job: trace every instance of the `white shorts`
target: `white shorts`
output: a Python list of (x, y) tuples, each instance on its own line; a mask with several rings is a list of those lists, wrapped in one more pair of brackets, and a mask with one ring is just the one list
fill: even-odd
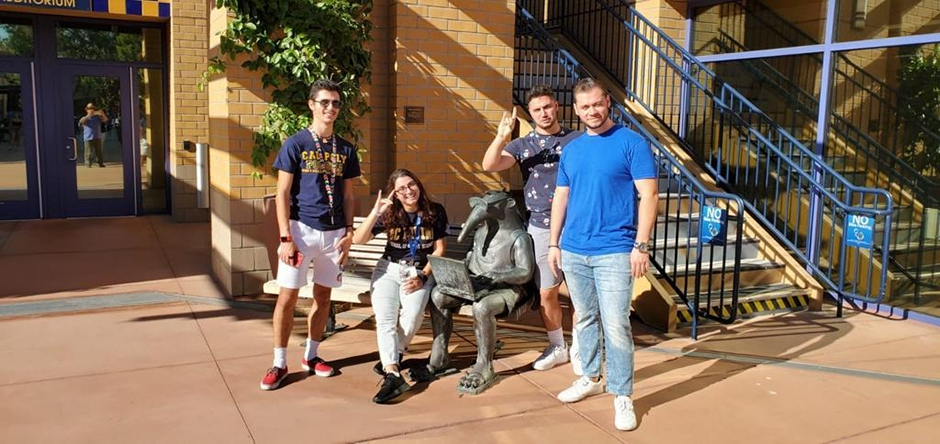
[(296, 247), (303, 255), (302, 261), (296, 268), (281, 261), (279, 262), (276, 283), (283, 288), (298, 289), (307, 284), (307, 272), (312, 263), (313, 282), (322, 286), (332, 288), (339, 287), (342, 282), (342, 269), (339, 265), (340, 253), (338, 246), (341, 239), (345, 234), (345, 228), (328, 231), (320, 231), (298, 221), (290, 219), (289, 224), (291, 236)]

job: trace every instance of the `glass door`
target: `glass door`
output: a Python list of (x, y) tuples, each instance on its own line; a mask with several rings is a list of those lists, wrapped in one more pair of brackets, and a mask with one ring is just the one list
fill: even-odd
[(0, 220), (19, 219), (30, 219), (40, 217), (40, 208), (39, 175), (37, 165), (36, 140), (34, 121), (34, 105), (31, 62), (0, 61)]
[(73, 65), (63, 69), (60, 84), (61, 92), (58, 105), (60, 144), (58, 159), (60, 178), (59, 186), (66, 217), (111, 216), (137, 214), (137, 158), (134, 148), (135, 118), (132, 103), (132, 69), (119, 67)]

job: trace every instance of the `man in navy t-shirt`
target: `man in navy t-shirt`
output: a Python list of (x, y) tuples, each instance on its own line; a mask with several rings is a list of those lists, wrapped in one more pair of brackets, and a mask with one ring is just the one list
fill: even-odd
[[(547, 370), (568, 361), (569, 356), (562, 329), (562, 310), (558, 300), (558, 290), (563, 277), (553, 275), (548, 264), (549, 225), (559, 160), (563, 148), (583, 133), (562, 127), (557, 120), (558, 103), (551, 87), (539, 85), (530, 89), (527, 96), (527, 106), (536, 128), (525, 136), (513, 140), (507, 144), (516, 122), (516, 111), (514, 107), (511, 117), (504, 113), (495, 138), (486, 151), (482, 164), (484, 170), (491, 172), (503, 171), (518, 163), (523, 177), (526, 208), (530, 213), (527, 230), (532, 237), (536, 258), (535, 282), (540, 292), (541, 303), (540, 308), (541, 316), (549, 338), (549, 345), (532, 365), (537, 370)], [(573, 369), (576, 374), (580, 375), (577, 362), (576, 341), (572, 340), (571, 356)]]
[(569, 144), (562, 153), (551, 217), (549, 262), (556, 273), (563, 269), (578, 317), (576, 327), (584, 376), (557, 396), (562, 402), (576, 402), (590, 395), (602, 393), (604, 388), (601, 378), (601, 337), (604, 338), (607, 373), (607, 392), (614, 394), (615, 426), (621, 430), (632, 430), (637, 426), (631, 396), (633, 391), (634, 349), (629, 318), (634, 280), (649, 272), (649, 240), (657, 212), (657, 184), (658, 170), (648, 142), (637, 134), (609, 120), (610, 99), (606, 91), (592, 79), (582, 79), (573, 88), (576, 112), (587, 129), (586, 134)]
[(312, 265), (314, 286), (313, 290), (314, 304), (307, 321), (308, 335), (302, 367), (307, 372), (323, 377), (331, 376), (335, 370), (318, 356), (318, 349), (329, 314), (331, 290), (341, 285), (342, 265), (346, 261), (353, 234), (354, 185), (360, 174), (360, 166), (355, 146), (334, 134), (334, 123), (338, 117), (342, 103), (339, 85), (329, 80), (318, 80), (311, 88), (308, 103), (314, 122), (285, 141), (273, 165), (278, 171), (276, 202), (278, 227), (280, 231), (279, 261), (276, 281), (280, 289), (273, 317), (274, 341), (274, 362), (259, 386), (264, 390), (274, 390), (287, 375), (286, 348), (293, 324), (293, 312), (300, 288), (307, 283), (307, 274)]

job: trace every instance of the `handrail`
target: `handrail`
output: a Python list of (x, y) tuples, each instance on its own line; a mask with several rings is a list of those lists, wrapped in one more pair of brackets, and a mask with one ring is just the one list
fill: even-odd
[[(675, 249), (654, 249), (651, 255), (652, 264), (689, 308), (693, 319), (693, 339), (697, 336), (698, 317), (705, 317), (725, 323), (733, 322), (737, 316), (737, 303), (740, 286), (741, 257), (743, 240), (744, 202), (739, 196), (709, 189), (692, 173), (674, 157), (620, 104), (614, 103), (611, 110), (611, 120), (634, 130), (650, 143), (661, 177), (665, 173), (666, 189), (659, 191), (665, 194), (665, 224), (655, 224), (651, 241), (653, 245), (674, 241)], [(523, 82), (534, 76), (542, 77), (551, 72), (536, 65), (558, 64), (564, 71), (555, 73), (555, 86), (569, 87), (580, 78), (591, 77), (590, 73), (552, 38), (525, 8), (517, 3), (517, 28), (516, 59), (518, 63), (514, 85), (514, 95), (516, 103), (525, 106), (524, 91)], [(705, 247), (702, 242), (692, 242), (693, 207), (689, 203), (687, 211), (682, 211), (682, 201), (697, 203), (700, 209), (710, 204), (727, 211), (727, 219), (737, 224), (732, 245), (712, 246)], [(712, 296), (717, 296), (718, 306), (728, 306), (728, 316), (710, 313), (709, 307), (714, 306)], [(571, 95), (559, 88), (558, 99), (564, 105), (573, 105)], [(536, 54), (537, 62), (527, 63), (529, 51), (550, 52), (550, 61), (542, 54)], [(703, 256), (706, 252), (711, 258), (720, 257), (721, 269), (716, 271), (715, 262), (703, 264)], [(568, 126), (579, 127), (579, 122), (568, 113)], [(538, 42), (537, 49), (526, 46), (528, 36)], [(723, 284), (729, 277), (732, 285), (729, 290)], [(676, 202), (675, 215), (670, 210), (674, 198)], [(680, 247), (688, 251), (682, 258), (679, 254)], [(539, 78), (531, 83), (542, 83), (547, 79)], [(732, 270), (727, 270), (728, 260), (732, 261)], [(692, 256), (689, 251), (695, 250), (694, 261), (689, 261)], [(708, 275), (703, 275), (703, 267), (708, 267)], [(562, 106), (567, 111), (572, 106)]]
[[(739, 0), (733, 3), (742, 8), (751, 17), (766, 25), (761, 28), (769, 30), (783, 39), (787, 44), (800, 45), (818, 44), (818, 41), (791, 23), (761, 2), (754, 0), (743, 2)], [(897, 118), (908, 114), (902, 111), (901, 107), (892, 103), (890, 99), (880, 95), (874, 90), (864, 85), (851, 74), (840, 69), (837, 63), (834, 69), (835, 74), (841, 74), (843, 81), (856, 85), (861, 90), (868, 93), (869, 98), (876, 101), (888, 109), (885, 115)], [(873, 146), (879, 151), (883, 150), (885, 154), (893, 157), (893, 164), (897, 165), (907, 173), (916, 174), (925, 185), (917, 189), (929, 195), (934, 190), (940, 189), (940, 185), (922, 174), (922, 172), (908, 162), (898, 157), (895, 151), (886, 147), (869, 135), (869, 138), (876, 142)], [(867, 81), (877, 85), (885, 94), (895, 97), (894, 102), (899, 104), (901, 99), (906, 99), (900, 92), (862, 68), (843, 53), (836, 53), (837, 60), (851, 68)], [(923, 133), (940, 142), (940, 135), (930, 130), (919, 118), (903, 118), (903, 123), (914, 125)], [(788, 38), (780, 31), (780, 27), (786, 27), (805, 41), (799, 42)], [(831, 115), (840, 117), (858, 129), (858, 124), (832, 110)], [(818, 64), (820, 69), (822, 63), (821, 56), (810, 54)], [(767, 14), (776, 24), (770, 23), (761, 14)], [(739, 47), (745, 50), (750, 50), (742, 44), (738, 43)]]
[[(868, 158), (879, 160), (887, 158), (891, 165), (899, 167), (903, 172), (896, 172), (893, 168), (886, 172), (892, 180), (908, 184), (917, 191), (919, 198), (924, 200), (937, 199), (929, 194), (930, 188), (925, 188), (918, 183), (924, 182), (930, 187), (936, 188), (940, 186), (923, 175), (908, 163), (889, 150), (885, 148), (876, 140), (856, 127), (852, 122), (839, 114), (833, 113), (831, 117), (836, 121), (851, 127), (854, 131), (867, 142), (867, 146), (857, 146), (866, 152)], [(802, 100), (795, 100), (794, 102), (808, 107), (805, 112), (812, 114), (814, 122), (818, 111), (819, 101), (782, 73), (764, 60), (748, 60), (741, 61), (748, 64), (758, 62), (775, 76), (772, 80), (786, 83), (789, 93), (794, 93), (807, 101), (808, 105)], [(729, 42), (731, 47), (747, 50), (745, 46), (720, 29), (719, 34)], [(873, 152), (869, 147), (874, 147), (878, 153)], [(719, 45), (727, 43), (718, 40)]]
[[(835, 293), (864, 301), (879, 302), (886, 292), (887, 267), (880, 267), (877, 282), (859, 281), (859, 276), (873, 278), (875, 249), (870, 246), (868, 256), (862, 257), (861, 248), (855, 250), (855, 260), (846, 256), (846, 239), (848, 215), (864, 215), (883, 220), (889, 227), (893, 205), (892, 195), (884, 190), (858, 186), (842, 176), (731, 86), (721, 81), (713, 72), (634, 9), (628, 8), (631, 19), (627, 20), (604, 0), (589, 2), (561, 2), (564, 12), (556, 10), (550, 20), (558, 22), (562, 32), (598, 60), (605, 58), (599, 51), (628, 53), (632, 56), (626, 75), (620, 76), (608, 69), (630, 98), (641, 105), (686, 143), (698, 136), (681, 137), (689, 129), (689, 114), (675, 111), (680, 107), (697, 107), (699, 96), (705, 99), (704, 113), (693, 117), (712, 120), (690, 130), (705, 139), (718, 138), (718, 146), (710, 149), (690, 147), (715, 177), (748, 198), (745, 203), (757, 216), (822, 281)], [(627, 31), (627, 48), (622, 48), (608, 41), (592, 46), (586, 40), (599, 37), (595, 31), (600, 28), (607, 32), (616, 27), (615, 21)], [(801, 245), (800, 218), (804, 200), (813, 200), (806, 224), (815, 233), (816, 245)], [(686, 98), (678, 106), (672, 102), (669, 88), (682, 89)], [(891, 236), (882, 236), (881, 263), (886, 265)], [(590, 16), (586, 19), (607, 20), (602, 23), (593, 22), (589, 25), (576, 21), (580, 18), (599, 11), (607, 14), (603, 17)], [(845, 262), (854, 263), (849, 285), (845, 281)], [(803, 159), (809, 159), (813, 165), (812, 174), (803, 170)], [(654, 82), (656, 86), (637, 92), (642, 82)], [(830, 230), (827, 238), (821, 226), (828, 217)], [(853, 205), (857, 201), (874, 203), (873, 207)], [(703, 84), (707, 82), (717, 85), (717, 93)], [(786, 211), (776, 208), (785, 197)], [(681, 115), (679, 125), (668, 116)], [(822, 256), (823, 243), (828, 249), (828, 258)], [(665, 103), (658, 112), (653, 101)], [(868, 270), (862, 270), (862, 261), (868, 262)], [(767, 202), (767, 194), (774, 194), (774, 200)], [(655, 90), (655, 96), (648, 99), (649, 90)], [(798, 221), (788, 213), (795, 209)], [(716, 110), (717, 114), (707, 115), (708, 109)], [(650, 35), (640, 31), (637, 27), (644, 27)], [(842, 222), (841, 230), (836, 228), (839, 218)], [(823, 259), (827, 259), (825, 268), (819, 264)], [(791, 201), (795, 196), (796, 203), (791, 210)], [(738, 140), (724, 138), (734, 134)], [(584, 3), (592, 3), (595, 7), (585, 7)], [(799, 165), (791, 157), (800, 157)]]
[[(910, 206), (911, 218), (920, 216), (921, 228), (914, 243), (908, 241), (905, 249), (889, 252), (889, 259), (893, 271), (900, 273), (913, 284), (913, 292), (915, 299), (919, 297), (923, 287), (938, 287), (923, 277), (924, 271), (923, 266), (940, 263), (940, 253), (927, 251), (928, 257), (924, 257), (928, 233), (936, 232), (939, 227), (934, 227), (931, 223), (940, 225), (926, 217), (923, 208), (940, 208), (940, 198), (937, 194), (938, 187), (866, 133), (861, 131), (846, 118), (833, 112), (830, 130), (854, 150), (855, 155), (850, 157), (851, 163), (846, 162), (841, 168), (857, 167), (860, 157), (864, 166), (873, 168), (876, 174), (884, 174), (895, 189), (897, 207)], [(739, 62), (761, 83), (767, 85), (808, 120), (815, 122), (819, 104), (816, 99), (765, 60), (759, 59), (747, 59)], [(714, 42), (721, 48), (727, 50), (747, 50), (744, 46), (722, 30), (718, 30), (720, 38)], [(890, 229), (896, 232), (904, 231), (902, 217), (897, 217)], [(906, 259), (913, 246), (915, 251), (921, 252), (915, 264)], [(920, 211), (914, 211), (918, 203), (922, 206)]]

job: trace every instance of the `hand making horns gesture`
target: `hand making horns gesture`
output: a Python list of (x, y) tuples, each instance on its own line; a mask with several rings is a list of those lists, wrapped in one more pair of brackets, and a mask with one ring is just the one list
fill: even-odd
[(376, 216), (381, 216), (393, 203), (391, 199), (382, 197), (382, 190), (378, 190), (377, 197), (374, 205), (373, 210)]
[(506, 138), (510, 137), (515, 126), (517, 118), (517, 114), (516, 107), (513, 105), (511, 117), (508, 112), (503, 112), (503, 114), (498, 127), (497, 135), (502, 138)]

